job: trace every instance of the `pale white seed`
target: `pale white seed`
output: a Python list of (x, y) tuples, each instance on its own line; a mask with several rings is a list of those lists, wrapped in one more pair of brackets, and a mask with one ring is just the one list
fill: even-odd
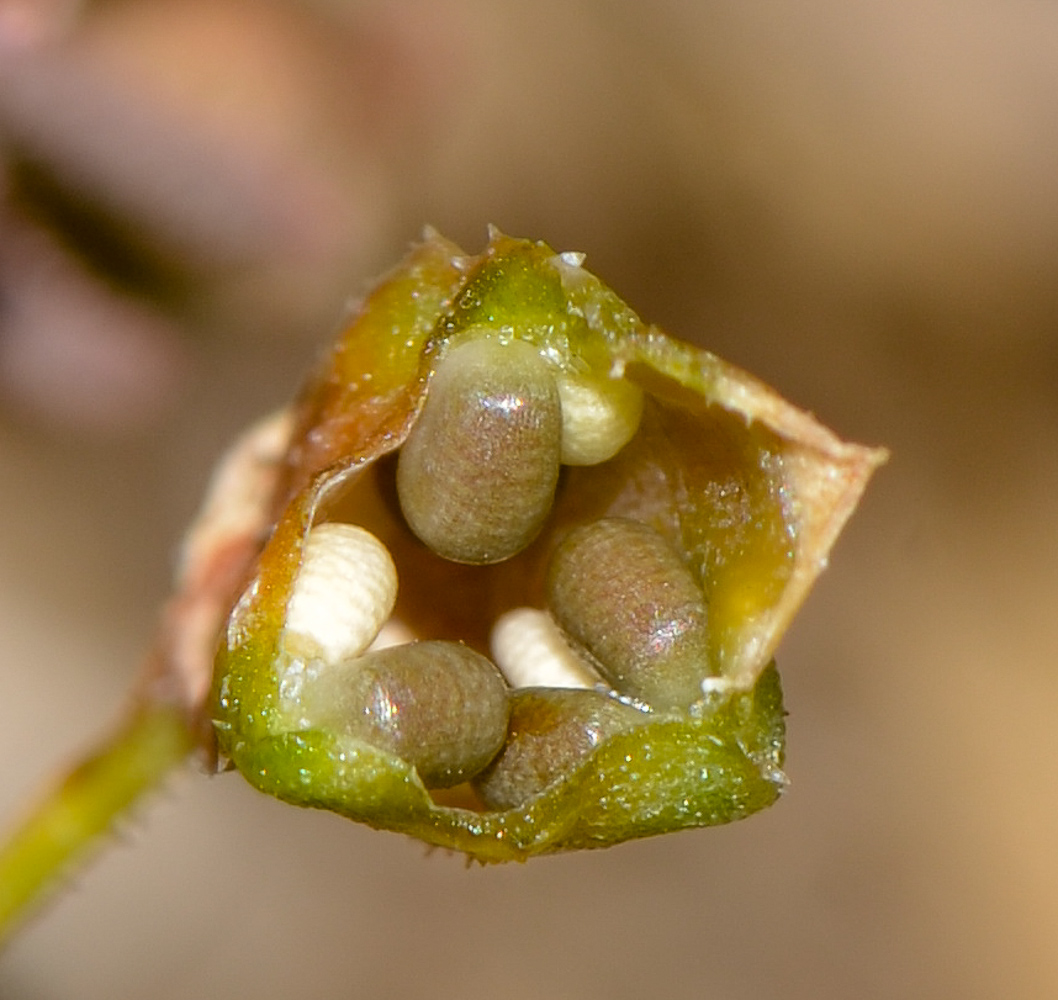
[(527, 607), (508, 610), (496, 620), (491, 633), (490, 643), (493, 659), (512, 687), (592, 688), (603, 681), (586, 660), (573, 650), (549, 614), (543, 610)]
[(386, 547), (368, 531), (350, 524), (325, 523), (312, 527), (305, 541), (301, 563), (288, 604), (281, 642), (283, 651), (288, 657), (307, 660), (318, 659), (329, 665), (360, 654), (369, 647), (392, 612), (397, 592), (397, 570)]
[(596, 465), (613, 457), (636, 434), (642, 413), (643, 393), (638, 387), (623, 379), (577, 377), (565, 375), (556, 379), (562, 410), (562, 432), (561, 463), (567, 465)]

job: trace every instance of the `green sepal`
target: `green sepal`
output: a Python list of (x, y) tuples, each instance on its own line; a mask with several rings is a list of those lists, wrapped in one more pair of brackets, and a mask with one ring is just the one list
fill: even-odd
[(410, 765), (363, 743), (311, 729), (266, 738), (243, 760), (240, 753), (233, 759), (248, 781), (260, 790), (295, 805), (325, 809), (371, 826), (404, 833), (440, 847), (461, 851), (482, 862), (521, 861), (542, 853), (609, 846), (618, 842), (687, 828), (722, 824), (741, 819), (774, 803), (786, 785), (783, 773), (784, 713), (778, 672), (773, 665), (764, 671), (753, 690), (713, 700), (694, 717), (671, 713), (603, 742), (587, 763), (560, 780), (525, 807), (501, 812), (481, 812), (435, 804)]

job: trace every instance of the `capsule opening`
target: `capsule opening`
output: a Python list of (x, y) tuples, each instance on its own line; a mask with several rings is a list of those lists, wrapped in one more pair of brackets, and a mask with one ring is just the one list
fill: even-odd
[[(384, 543), (397, 567), (399, 583), (393, 617), (405, 639), (461, 642), (485, 656), (494, 657), (496, 623), (523, 609), (545, 614), (548, 608), (547, 576), (557, 549), (571, 531), (607, 519), (626, 519), (650, 527), (679, 555), (681, 568), (701, 591), (703, 605), (709, 609), (711, 637), (694, 684), (669, 702), (659, 697), (654, 705), (637, 691), (623, 690), (618, 675), (586, 656), (585, 688), (594, 669), (597, 689), (607, 698), (661, 711), (689, 709), (694, 699), (707, 700), (723, 678), (725, 630), (733, 634), (733, 616), (745, 614), (747, 606), (771, 602), (788, 575), (789, 540), (767, 456), (777, 443), (719, 407), (689, 408), (685, 399), (647, 398), (634, 435), (611, 459), (588, 466), (563, 467), (547, 516), (534, 540), (507, 559), (486, 565), (464, 564), (439, 555), (410, 529), (397, 488), (399, 450), (384, 455), (356, 474), (335, 494), (329, 495), (321, 516), (360, 525)], [(464, 808), (486, 808), (477, 792), (466, 788), (431, 793), (438, 802), (457, 802)], [(577, 656), (585, 654), (566, 627), (565, 637)], [(741, 581), (752, 577), (756, 590), (748, 594)], [(703, 432), (703, 418), (712, 425)]]

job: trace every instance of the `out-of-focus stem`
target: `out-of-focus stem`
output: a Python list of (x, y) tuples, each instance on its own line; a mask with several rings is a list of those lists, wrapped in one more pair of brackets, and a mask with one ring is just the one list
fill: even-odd
[(71, 769), (51, 791), (33, 808), (0, 848), (0, 945), (32, 907), (61, 879), (73, 861), (79, 860), (99, 835), (109, 830), (115, 818), (188, 756), (194, 742), (185, 715), (170, 705), (148, 704), (139, 706), (118, 731)]

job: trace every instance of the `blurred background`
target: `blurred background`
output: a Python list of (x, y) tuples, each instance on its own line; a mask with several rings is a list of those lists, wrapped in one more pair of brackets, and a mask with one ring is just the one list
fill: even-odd
[(729, 0), (499, 4), (478, 0), (108, 0), (0, 0), (0, 817), (9, 817), (37, 786), (114, 720), (168, 587), (175, 550), (219, 452), (243, 424), (286, 400), (352, 300), (430, 223), (476, 252), (490, 223), (576, 251), (646, 318), (751, 370), (847, 437), (893, 449), (780, 653), (789, 717), (789, 793), (775, 808), (744, 823), (498, 869), (466, 868), (460, 858), (263, 798), (234, 776), (181, 775), (122, 825), (117, 841), (26, 929), (0, 962), (0, 997), (21, 1000), (325, 996), (571, 998), (1034, 998), (1058, 994), (1058, 672), (1058, 329), (1058, 9), (1028, 0), (736, 3)]

